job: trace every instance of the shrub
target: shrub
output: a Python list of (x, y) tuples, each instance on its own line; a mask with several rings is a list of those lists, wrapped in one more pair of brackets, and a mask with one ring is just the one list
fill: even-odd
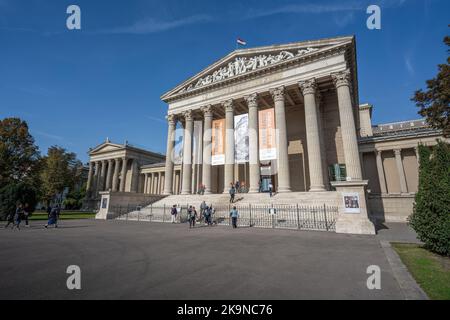
[(409, 223), (417, 233), (420, 240), (425, 243), (426, 248), (441, 255), (450, 255), (450, 145), (439, 140), (438, 143), (432, 150), (422, 145), (419, 146), (420, 163), (419, 174), (419, 189), (416, 195), (413, 213), (409, 219)]

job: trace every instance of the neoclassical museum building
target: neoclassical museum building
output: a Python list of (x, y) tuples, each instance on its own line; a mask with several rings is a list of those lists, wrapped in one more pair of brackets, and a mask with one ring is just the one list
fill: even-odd
[[(278, 195), (289, 194), (293, 200), (314, 199), (331, 200), (343, 205), (340, 229), (350, 232), (371, 229), (369, 220), (404, 221), (411, 212), (418, 183), (418, 163), (417, 148), (420, 143), (431, 146), (439, 138), (443, 139), (441, 132), (431, 128), (422, 120), (417, 120), (374, 125), (372, 121), (373, 107), (369, 104), (359, 104), (358, 77), (355, 37), (342, 37), (238, 50), (232, 52), (160, 97), (168, 106), (167, 157), (127, 145), (114, 144), (108, 141), (90, 150), (90, 165), (88, 189), (93, 200), (98, 199), (102, 191), (121, 193), (141, 199), (147, 195), (158, 195), (172, 197), (192, 195), (203, 189), (205, 196), (227, 193), (231, 183), (239, 182), (249, 194), (267, 191), (270, 184)], [(358, 199), (359, 214), (345, 214), (347, 199)], [(182, 143), (176, 146), (176, 129), (182, 130)]]

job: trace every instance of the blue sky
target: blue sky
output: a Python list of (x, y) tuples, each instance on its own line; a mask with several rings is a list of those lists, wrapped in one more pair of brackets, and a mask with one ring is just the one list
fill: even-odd
[[(442, 39), (449, 31), (450, 0), (336, 1), (249, 0), (245, 1), (181, 0), (150, 1), (138, 0), (123, 1), (97, 0), (0, 0), (0, 118), (16, 116), (26, 119), (42, 153), (51, 145), (59, 145), (77, 153), (81, 160), (86, 161), (88, 148), (103, 142), (106, 137), (121, 143), (128, 140), (131, 144), (165, 154), (167, 127), (164, 118), (167, 106), (158, 98), (165, 92), (233, 50), (237, 36), (245, 39), (251, 47), (354, 34), (357, 40), (360, 103), (368, 102), (374, 105), (374, 123), (388, 122), (418, 118), (416, 109), (410, 98), (415, 90), (424, 86), (425, 81), (436, 74), (437, 64), (445, 61), (447, 54)], [(71, 4), (79, 4), (82, 14), (82, 31), (69, 31), (66, 27), (66, 8)], [(369, 4), (378, 4), (382, 10), (382, 30), (368, 30), (366, 9)]]

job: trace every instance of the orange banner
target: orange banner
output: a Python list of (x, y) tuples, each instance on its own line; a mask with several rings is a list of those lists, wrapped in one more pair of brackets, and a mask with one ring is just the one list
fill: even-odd
[(271, 160), (276, 159), (276, 155), (275, 118), (274, 110), (272, 107), (271, 109), (259, 110), (259, 140), (260, 160)]
[(220, 119), (218, 120), (213, 120), (212, 123), (212, 165), (221, 165), (225, 164), (225, 119)]

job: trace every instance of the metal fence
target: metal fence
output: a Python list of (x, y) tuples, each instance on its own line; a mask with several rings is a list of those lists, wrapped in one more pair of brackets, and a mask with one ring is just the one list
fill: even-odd
[[(271, 228), (302, 230), (335, 231), (335, 224), (338, 214), (338, 207), (324, 205), (320, 206), (278, 205), (252, 205), (235, 205), (239, 213), (238, 227), (248, 227)], [(170, 223), (172, 221), (171, 210), (172, 206), (157, 206), (151, 205), (145, 208), (137, 207), (111, 207), (109, 211), (119, 218), (118, 220), (142, 221), (155, 222), (166, 222)], [(230, 211), (233, 205), (223, 205), (214, 207), (212, 219), (214, 225), (231, 225)], [(188, 223), (188, 218), (187, 211), (190, 205), (177, 206), (179, 213), (176, 218), (176, 223)], [(198, 214), (197, 221), (200, 223), (204, 222), (199, 208), (196, 208)]]

